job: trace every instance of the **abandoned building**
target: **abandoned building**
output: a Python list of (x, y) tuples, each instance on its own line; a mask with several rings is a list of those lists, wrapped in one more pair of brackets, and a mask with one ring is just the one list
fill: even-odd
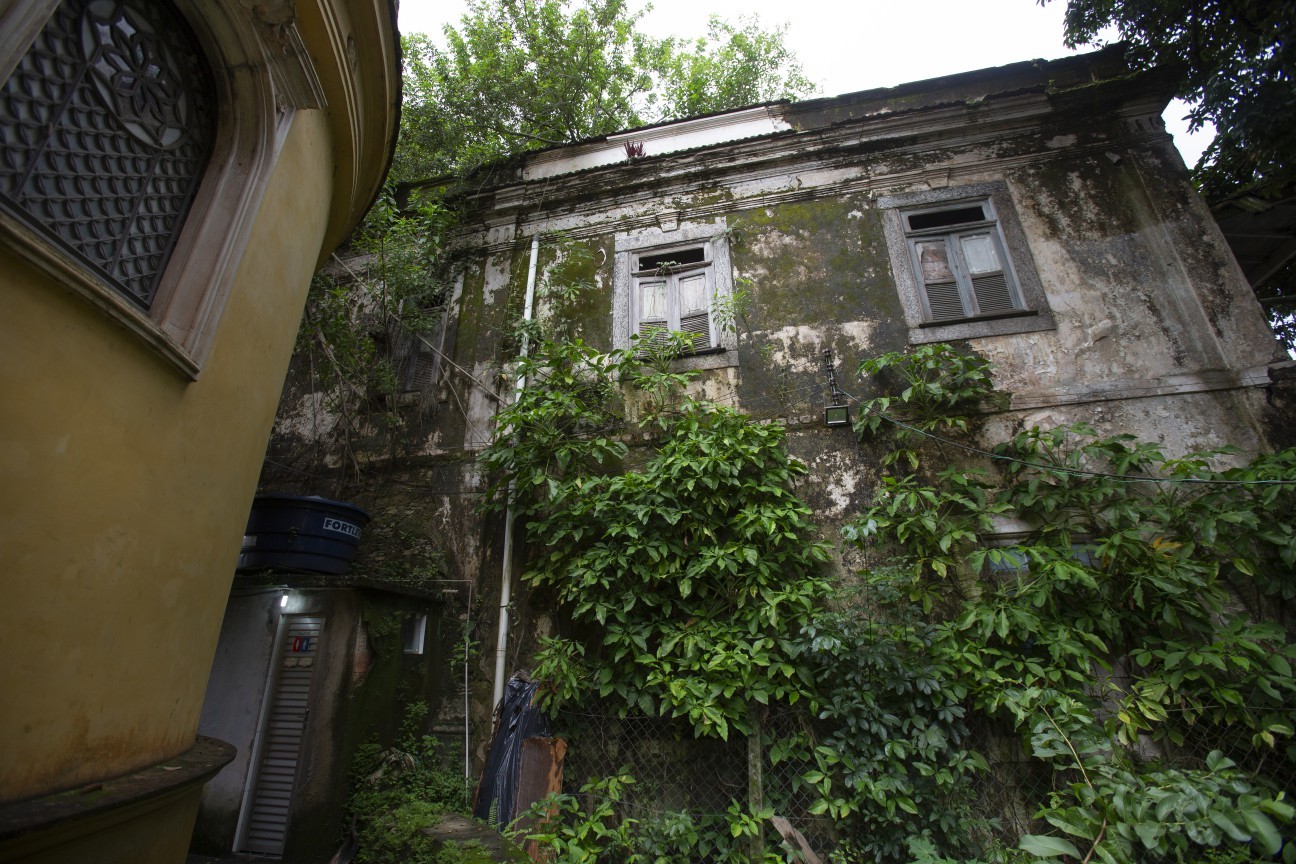
[(311, 275), (360, 220), (380, 189), (395, 142), (401, 92), (394, 4), (327, 0), (258, 3), (133, 0), (15, 0), (0, 10), (3, 152), (0, 169), (0, 278), (7, 307), (0, 324), (5, 407), (2, 421), (0, 548), (6, 566), (0, 624), (5, 708), (0, 713), (0, 861), (176, 863), (185, 858), (203, 784), (234, 756), (228, 743), (196, 736), (204, 691), (259, 470)]
[[(580, 338), (603, 349), (628, 346), (635, 335), (666, 329), (691, 333), (696, 350), (674, 366), (697, 372), (693, 394), (787, 426), (789, 451), (810, 467), (798, 490), (825, 536), (833, 536), (876, 482), (877, 464), (857, 449), (850, 429), (825, 425), (826, 357), (847, 392), (861, 359), (914, 345), (953, 341), (992, 362), (1001, 403), (983, 419), (987, 435), (1085, 420), (1104, 433), (1132, 431), (1177, 453), (1231, 444), (1250, 454), (1291, 444), (1289, 367), (1221, 233), (1160, 122), (1173, 83), (1162, 73), (1129, 74), (1117, 49), (1052, 61), (1033, 61), (830, 98), (754, 106), (535, 152), (483, 172), (462, 202), (468, 214), (457, 238), (458, 265), (436, 326), (404, 344), (404, 400), (387, 402), (339, 448), (336, 415), (299, 361), (283, 394), (260, 487), (267, 492), (344, 497), (373, 515), (353, 575), (432, 567), (450, 593), (432, 594), (430, 634), (447, 650), (467, 625), (480, 650), (443, 666), (431, 709), (455, 759), (480, 766), (489, 739), (491, 711), (508, 676), (526, 668), (537, 638), (555, 632), (553, 611), (518, 587), (516, 575), (526, 548), (545, 542), (479, 510), (485, 483), (474, 457), (489, 442), (497, 409), (511, 393), (515, 317), (546, 314), (546, 286), (588, 282), (592, 287), (566, 306)], [(331, 635), (340, 666), (362, 667), (377, 617), (354, 614), (355, 598)]]
[[(1230, 444), (1249, 454), (1291, 444), (1291, 372), (1235, 259), (1159, 121), (1173, 86), (1164, 73), (1130, 74), (1117, 50), (1012, 65), (829, 98), (754, 106), (531, 153), (482, 170), (461, 197), (451, 282), (419, 333), (381, 334), (396, 364), (398, 393), (363, 399), (348, 417), (292, 346), (312, 273), (364, 279), (364, 262), (332, 256), (376, 197), (393, 147), (400, 94), (394, 13), (389, 4), (336, 0), (242, 4), (17, 0), (2, 12), (5, 152), (0, 172), (0, 270), (10, 304), (0, 329), (7, 394), (0, 545), (9, 569), (0, 624), (9, 705), (0, 717), (0, 861), (180, 861), (188, 849), (325, 861), (337, 847), (350, 759), (366, 740), (392, 741), (410, 706), (424, 706), (449, 765), (470, 777), (481, 769), (505, 679), (528, 668), (535, 644), (561, 626), (553, 609), (518, 583), (519, 568), (545, 541), (480, 505), (488, 483), (476, 461), (514, 387), (515, 319), (564, 309), (580, 339), (606, 350), (667, 329), (689, 333), (694, 349), (672, 368), (696, 372), (691, 394), (788, 428), (787, 448), (810, 469), (798, 488), (824, 537), (833, 537), (875, 486), (880, 467), (848, 427), (860, 360), (911, 346), (951, 341), (992, 362), (999, 400), (981, 418), (985, 436), (1082, 420), (1105, 432), (1134, 431), (1176, 453)], [(353, 564), (266, 571), (248, 524), (255, 492), (258, 506), (325, 507), (324, 530), (361, 542)], [(633, 750), (606, 755), (655, 773), (660, 804), (689, 803), (696, 770), (741, 789), (742, 741), (701, 758), (645, 721)], [(159, 112), (142, 112), (113, 83), (117, 40), (142, 40), (157, 59)], [(859, 565), (847, 551), (830, 564), (840, 577)], [(401, 190), (409, 200), (436, 193), (434, 181)], [(568, 765), (596, 761), (578, 745)]]

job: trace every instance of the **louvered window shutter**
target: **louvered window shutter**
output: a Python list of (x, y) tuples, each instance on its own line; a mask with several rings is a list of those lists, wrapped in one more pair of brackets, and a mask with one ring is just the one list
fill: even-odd
[(968, 313), (964, 305), (950, 260), (947, 241), (942, 238), (914, 242), (914, 250), (928, 305), (929, 320), (936, 321), (955, 320), (966, 317)]
[(1012, 311), (1016, 306), (994, 239), (987, 233), (960, 236), (961, 247), (979, 314), (986, 315)]
[(704, 271), (687, 275), (678, 279), (679, 315), (679, 330), (690, 336), (694, 351), (702, 351), (712, 347), (710, 316), (710, 292), (708, 288), (709, 273)]
[[(921, 290), (925, 322), (945, 323), (989, 316), (998, 316), (1026, 310), (1020, 294), (1006, 263), (1002, 238), (992, 212), (988, 212), (986, 203), (909, 214), (904, 217), (911, 235), (908, 240), (912, 262)], [(962, 230), (948, 230), (962, 226)]]

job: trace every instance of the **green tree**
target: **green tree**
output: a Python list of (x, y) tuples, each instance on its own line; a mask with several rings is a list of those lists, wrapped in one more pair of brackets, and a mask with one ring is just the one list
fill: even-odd
[(421, 169), (444, 172), (468, 169), (523, 150), (572, 142), (643, 123), (661, 44), (634, 29), (642, 13), (631, 12), (625, 0), (587, 0), (578, 6), (556, 0), (472, 0), (458, 27), (444, 27), (444, 48), (419, 34), (405, 39), (407, 77), (413, 85), (405, 105), (410, 114), (401, 130), (405, 148), (415, 147)]
[(735, 26), (713, 19), (707, 37), (693, 41), (651, 38), (637, 27), (645, 10), (634, 11), (626, 0), (472, 0), (459, 25), (443, 28), (444, 45), (418, 33), (404, 39), (406, 90), (398, 164), (393, 176), (399, 180), (421, 179), (440, 174), (463, 173), (518, 152), (569, 143), (649, 123), (807, 93), (812, 89), (791, 52), (782, 45), (783, 30), (763, 31), (754, 17)]
[(1128, 58), (1139, 67), (1166, 66), (1181, 70), (1179, 95), (1194, 104), (1189, 116), (1195, 129), (1207, 121), (1214, 123), (1218, 133), (1197, 167), (1197, 177), (1207, 198), (1217, 198), (1244, 189), (1275, 196), (1296, 181), (1290, 141), (1296, 127), (1296, 4), (1287, 0), (1068, 0), (1064, 35), (1069, 46), (1104, 43), (1108, 28), (1114, 28), (1128, 47)]
[(663, 118), (676, 118), (699, 115), (782, 98), (792, 99), (812, 92), (815, 86), (805, 76), (794, 54), (784, 43), (787, 24), (769, 31), (761, 29), (758, 18), (743, 15), (736, 26), (714, 15), (709, 18), (706, 36), (690, 41), (681, 39), (671, 40), (669, 61), (663, 72)]

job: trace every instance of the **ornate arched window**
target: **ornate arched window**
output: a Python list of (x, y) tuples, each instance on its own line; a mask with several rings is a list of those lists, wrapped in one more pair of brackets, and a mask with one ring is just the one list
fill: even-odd
[(216, 105), (212, 73), (187, 22), (166, 3), (158, 0), (63, 0), (0, 90), (0, 206), (137, 306), (148, 311), (211, 155), (216, 135)]

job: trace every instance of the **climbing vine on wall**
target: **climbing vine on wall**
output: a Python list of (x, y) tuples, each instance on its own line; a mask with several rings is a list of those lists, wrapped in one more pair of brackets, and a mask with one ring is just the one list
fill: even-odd
[[(921, 649), (899, 657), (892, 681), (919, 675), (942, 696), (905, 699), (905, 712), (920, 709), (926, 723), (945, 723), (964, 712), (1022, 745), (1026, 755), (1053, 775), (1047, 796), (1030, 802), (1038, 827), (1018, 839), (1018, 853), (1029, 860), (1109, 862), (1296, 859), (1284, 837), (1294, 814), (1288, 796), (1296, 782), (1296, 686), (1290, 603), (1296, 575), (1296, 453), (1266, 454), (1241, 467), (1229, 449), (1170, 458), (1155, 444), (1078, 425), (1023, 431), (996, 449), (999, 478), (952, 466), (979, 459), (931, 437), (892, 462), (871, 503), (845, 532), (850, 541), (895, 551), (895, 565), (861, 574), (873, 592), (868, 619), (855, 616), (856, 646), (902, 628), (890, 655), (921, 639)], [(912, 790), (914, 781), (974, 763), (977, 757), (946, 746), (935, 765), (918, 752), (918, 764), (877, 763), (891, 745), (867, 735), (837, 740), (812, 779), (839, 813), (864, 812), (866, 825), (879, 821), (878, 784)], [(868, 405), (861, 427), (866, 437), (896, 430), (909, 439), (924, 428), (930, 403), (945, 400), (949, 411), (983, 398), (988, 376), (951, 402), (945, 396), (968, 364), (954, 352), (923, 349), (864, 364), (863, 374), (897, 371), (901, 385)], [(971, 824), (954, 833), (931, 830), (930, 789), (911, 806), (910, 835), (923, 855), (966, 853)], [(1030, 529), (1011, 539), (995, 535), (992, 515), (1011, 514)], [(849, 837), (864, 852), (878, 853), (875, 831)], [(871, 696), (844, 710), (867, 711)], [(913, 729), (890, 740), (913, 742)], [(864, 759), (871, 771), (850, 770)]]
[[(482, 459), (504, 487), (512, 483), (515, 507), (526, 516), (533, 551), (524, 578), (534, 587), (551, 589), (574, 624), (577, 637), (547, 641), (536, 659), (550, 704), (595, 695), (628, 712), (684, 718), (699, 736), (723, 737), (751, 730), (753, 705), (796, 702), (811, 695), (813, 679), (802, 661), (800, 632), (827, 587), (820, 574), (828, 551), (815, 538), (809, 510), (791, 490), (806, 468), (786, 453), (782, 425), (755, 423), (734, 410), (695, 401), (662, 398), (687, 380), (634, 349), (602, 354), (579, 342), (540, 342), (524, 369), (537, 384), (499, 415), (500, 434)], [(631, 468), (625, 416), (617, 411), (629, 390), (648, 397), (638, 428), (652, 432), (654, 446)]]
[(321, 395), (317, 421), (327, 422), (324, 436), (330, 450), (358, 471), (357, 443), (374, 423), (391, 430), (404, 423), (399, 401), (410, 377), (408, 364), (418, 352), (417, 340), (434, 339), (445, 295), (445, 241), (455, 217), (441, 205), (426, 203), (402, 212), (388, 191), (377, 201), (351, 240), (349, 263), (339, 256), (313, 279), (297, 342), (297, 353), (307, 365), (313, 388)]
[[(996, 404), (987, 363), (940, 344), (874, 358), (860, 368), (878, 394), (863, 404), (857, 430), (882, 467), (873, 495), (843, 536), (886, 564), (864, 570), (853, 589), (826, 584), (821, 569), (828, 556), (793, 488), (806, 469), (786, 454), (783, 428), (680, 397), (688, 378), (632, 349), (604, 354), (575, 340), (539, 341), (522, 371), (539, 384), (500, 414), (499, 432), (482, 462), (497, 480), (497, 507), (508, 501), (523, 515), (531, 545), (526, 580), (557, 597), (572, 626), (545, 642), (534, 659), (549, 704), (600, 697), (623, 712), (683, 718), (700, 737), (752, 732), (758, 705), (808, 705), (816, 723), (790, 738), (766, 741), (770, 761), (800, 761), (812, 811), (836, 822), (838, 864), (880, 861), (1292, 861), (1290, 792), (1296, 781), (1296, 652), (1290, 632), (1296, 569), (1296, 454), (1284, 451), (1244, 463), (1228, 449), (1170, 458), (1158, 445), (1077, 425), (1025, 430), (990, 453), (973, 449), (977, 414)], [(978, 785), (1001, 768), (980, 751), (995, 740), (996, 760), (1015, 748), (1041, 784), (1015, 791), (1032, 824), (1015, 830), (978, 805)], [(649, 445), (631, 449), (626, 436), (647, 433)], [(1022, 530), (999, 534), (1007, 519)]]

